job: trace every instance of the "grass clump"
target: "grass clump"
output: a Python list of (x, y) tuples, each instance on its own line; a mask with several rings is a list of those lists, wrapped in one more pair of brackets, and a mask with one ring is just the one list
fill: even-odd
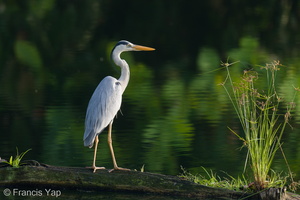
[[(281, 140), (282, 136), (291, 116), (291, 111), (295, 105), (293, 102), (287, 104), (287, 107), (285, 113), (279, 113), (279, 107), (283, 101), (279, 96), (276, 89), (276, 80), (277, 74), (282, 65), (276, 61), (260, 68), (265, 71), (266, 79), (266, 89), (261, 91), (257, 88), (258, 72), (252, 70), (244, 71), (240, 81), (234, 83), (232, 80), (229, 68), (231, 64), (225, 63), (223, 64), (227, 71), (227, 77), (222, 85), (227, 93), (232, 104), (237, 114), (243, 130), (244, 134), (242, 135), (230, 129), (239, 139), (243, 141), (243, 145), (248, 149), (245, 164), (245, 171), (248, 165), (250, 165), (253, 175), (254, 182), (252, 183), (254, 190), (259, 191), (269, 187), (282, 186), (283, 182), (279, 174), (272, 170), (271, 167), (276, 152), (280, 149), (285, 159), (281, 146), (282, 144)], [(282, 118), (282, 122), (278, 122), (280, 118)]]
[(182, 167), (181, 166), (182, 174), (179, 176), (181, 177), (198, 184), (210, 187), (225, 188), (230, 190), (234, 190), (236, 191), (246, 189), (244, 186), (247, 185), (247, 181), (245, 177), (244, 176), (236, 178), (233, 177), (224, 172), (223, 172), (225, 176), (221, 177), (211, 170), (208, 171), (206, 168), (202, 167), (204, 174), (205, 175), (194, 175), (189, 172)]
[[(181, 168), (183, 172), (180, 176), (190, 181), (203, 185), (211, 187), (219, 187), (239, 191), (237, 190), (248, 191), (258, 193), (267, 190), (272, 187), (279, 188), (284, 188), (288, 185), (288, 189), (295, 192), (299, 187), (300, 184), (293, 180), (293, 175), (290, 169), (282, 148), (282, 137), (285, 129), (288, 124), (291, 117), (291, 112), (295, 106), (295, 102), (286, 103), (286, 108), (285, 112), (280, 112), (280, 107), (283, 103), (283, 99), (279, 97), (276, 88), (276, 76), (282, 65), (276, 61), (265, 66), (259, 66), (267, 78), (259, 83), (266, 83), (265, 88), (259, 90), (257, 81), (260, 77), (258, 72), (253, 70), (245, 71), (241, 78), (237, 81), (233, 83), (229, 68), (233, 63), (222, 63), (227, 72), (226, 80), (221, 84), (224, 88), (237, 114), (243, 130), (243, 134), (238, 133), (229, 128), (243, 143), (243, 147), (247, 147), (247, 155), (245, 160), (243, 176), (235, 178), (224, 172), (225, 177), (221, 177), (211, 170), (210, 171), (202, 167), (205, 175), (194, 175)], [(283, 177), (282, 172), (276, 172), (271, 168), (275, 154), (280, 150), (288, 168), (289, 173)], [(294, 100), (299, 89), (295, 88)], [(246, 170), (250, 165), (250, 169)]]
[(19, 168), (22, 164), (21, 161), (22, 159), (28, 151), (32, 150), (30, 149), (29, 149), (26, 151), (19, 154), (18, 149), (17, 147), (16, 149), (17, 153), (14, 159), (12, 155), (9, 160), (10, 161), (3, 161), (3, 163), (9, 164), (11, 166), (15, 168)]

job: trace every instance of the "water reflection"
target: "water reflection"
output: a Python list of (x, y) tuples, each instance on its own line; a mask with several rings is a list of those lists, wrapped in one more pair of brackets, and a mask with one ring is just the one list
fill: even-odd
[[(145, 169), (151, 171), (172, 174), (178, 174), (180, 165), (197, 172), (200, 166), (203, 166), (217, 170), (223, 170), (233, 174), (241, 173), (246, 152), (238, 150), (242, 143), (231, 134), (227, 127), (237, 130), (241, 129), (223, 89), (219, 85), (225, 79), (222, 70), (213, 71), (219, 64), (219, 58), (213, 49), (204, 48), (199, 52), (198, 67), (201, 73), (191, 75), (188, 81), (184, 80), (177, 71), (176, 65), (171, 69), (169, 78), (160, 85), (155, 85), (153, 71), (148, 67), (140, 63), (136, 63), (132, 60), (131, 70), (132, 74), (129, 86), (125, 93), (122, 108), (114, 123), (113, 138), (116, 153), (120, 166), (138, 169), (145, 165)], [(63, 88), (62, 92), (55, 90), (50, 93), (45, 90), (40, 91), (31, 86), (27, 86), (31, 92), (22, 91), (18, 93), (13, 93), (7, 89), (3, 91), (1, 101), (2, 108), (1, 123), (1, 157), (8, 157), (15, 154), (15, 146), (18, 146), (20, 150), (33, 149), (28, 156), (40, 161), (54, 165), (85, 166), (90, 165), (92, 158), (92, 150), (82, 146), (83, 123), (86, 107), (90, 94), (85, 89), (84, 81), (86, 76), (76, 76), (68, 78)], [(291, 167), (297, 171), (296, 167), (299, 162), (299, 150), (296, 145), (299, 139), (296, 125), (295, 130), (289, 130), (285, 138), (285, 145), (287, 157), (291, 158)], [(291, 99), (293, 92), (291, 85), (297, 85), (297, 80), (293, 67), (284, 72), (287, 77), (280, 86), (280, 90), (287, 99)], [(111, 168), (111, 162), (106, 142), (106, 131), (100, 137), (100, 142), (98, 163)], [(231, 69), (238, 75), (241, 70), (239, 65)], [(97, 84), (87, 83), (93, 89), (89, 89), (90, 93)], [(284, 163), (280, 162), (280, 169), (285, 170)], [(296, 123), (299, 123), (299, 115), (295, 115)], [(45, 97), (54, 95), (55, 98), (44, 99)], [(3, 77), (9, 85), (14, 85)], [(255, 51), (244, 51), (248, 54)], [(249, 47), (241, 45), (241, 49)], [(27, 99), (24, 103), (23, 99)]]
[[(175, 65), (170, 69), (168, 78), (156, 84), (154, 72), (151, 68), (141, 63), (135, 63), (130, 54), (126, 57), (131, 60), (131, 79), (128, 87), (124, 95), (123, 104), (114, 123), (113, 138), (116, 157), (120, 166), (140, 170), (144, 165), (146, 171), (177, 175), (180, 171), (180, 165), (195, 173), (202, 173), (201, 166), (218, 171), (222, 177), (221, 169), (233, 176), (240, 175), (243, 170), (246, 153), (246, 149), (240, 149), (242, 143), (229, 131), (228, 127), (240, 133), (241, 129), (225, 92), (219, 84), (224, 81), (225, 75), (223, 69), (213, 70), (220, 67), (219, 58), (213, 49), (204, 48), (200, 51), (197, 64), (198, 70), (196, 74), (191, 74), (188, 80), (181, 76), (180, 69)], [(100, 79), (98, 75), (89, 82), (84, 82), (92, 75), (82, 74), (75, 74), (64, 81), (61, 89), (45, 89), (37, 90), (35, 85), (25, 84), (26, 90), (10, 90), (10, 88), (16, 88), (15, 83), (1, 76), (6, 86), (1, 92), (1, 130), (0, 135), (1, 157), (6, 158), (15, 154), (15, 146), (21, 151), (32, 149), (26, 156), (27, 159), (33, 159), (52, 165), (87, 167), (92, 163), (93, 150), (83, 147), (82, 139), (84, 127), (83, 127), (86, 108), (89, 98)], [(284, 142), (283, 147), (293, 173), (299, 173), (300, 156), (299, 117), (299, 105), (291, 123), (294, 128), (288, 128), (283, 138)], [(291, 63), (291, 67), (284, 69), (280, 78), (279, 91), (286, 100), (292, 99), (294, 92), (293, 86), (297, 86), (299, 82), (295, 74), (295, 68)], [(100, 136), (99, 150), (97, 162), (99, 166), (112, 167), (112, 163), (107, 143), (107, 133), (105, 130)], [(279, 153), (275, 160), (273, 168), (279, 171), (287, 171), (286, 164)], [(242, 63), (231, 68), (236, 80), (247, 66)], [(262, 63), (265, 56), (258, 56), (252, 63)], [(231, 54), (237, 58), (244, 51), (232, 50), (240, 54)], [(255, 54), (255, 51), (245, 50), (245, 54)], [(253, 47), (246, 47), (242, 45), (240, 49)], [(249, 65), (259, 70), (252, 65), (249, 60)], [(296, 103), (300, 104), (298, 97)], [(264, 89), (264, 83), (260, 87)], [(296, 180), (300, 180), (297, 175)]]

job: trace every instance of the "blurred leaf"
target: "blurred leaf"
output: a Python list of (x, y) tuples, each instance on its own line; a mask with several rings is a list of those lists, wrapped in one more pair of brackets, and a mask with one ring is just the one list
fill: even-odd
[(220, 59), (215, 49), (211, 48), (202, 48), (199, 53), (197, 59), (197, 64), (198, 68), (202, 73), (205, 72), (209, 72), (215, 69), (219, 66), (220, 60)]
[(22, 63), (28, 66), (31, 70), (36, 71), (38, 71), (42, 66), (42, 61), (38, 50), (37, 50), (36, 46), (27, 41), (21, 40), (16, 40), (15, 47), (15, 53), (18, 60)]
[(29, 6), (30, 13), (31, 13), (35, 16), (39, 18), (43, 18), (47, 12), (51, 11), (53, 9), (55, 0), (48, 0), (42, 1), (36, 0), (32, 0), (28, 2)]

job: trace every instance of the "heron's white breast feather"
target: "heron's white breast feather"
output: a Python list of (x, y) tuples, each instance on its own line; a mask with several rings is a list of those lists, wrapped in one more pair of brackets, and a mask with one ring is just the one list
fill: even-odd
[(110, 76), (106, 76), (100, 83), (95, 90), (92, 96), (88, 105), (86, 116), (85, 127), (84, 140), (91, 137), (93, 138), (103, 130), (113, 119), (117, 113), (121, 106), (122, 96), (122, 86), (118, 80)]

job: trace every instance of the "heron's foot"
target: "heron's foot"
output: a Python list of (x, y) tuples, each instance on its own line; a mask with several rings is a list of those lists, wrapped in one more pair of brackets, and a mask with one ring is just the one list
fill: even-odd
[(127, 168), (115, 167), (112, 169), (111, 169), (108, 171), (109, 173), (114, 171), (117, 170), (129, 171), (131, 170)]
[(93, 169), (93, 173), (97, 172), (96, 171), (96, 170), (105, 169), (105, 167), (99, 167), (94, 166), (90, 167), (85, 167), (89, 169)]

